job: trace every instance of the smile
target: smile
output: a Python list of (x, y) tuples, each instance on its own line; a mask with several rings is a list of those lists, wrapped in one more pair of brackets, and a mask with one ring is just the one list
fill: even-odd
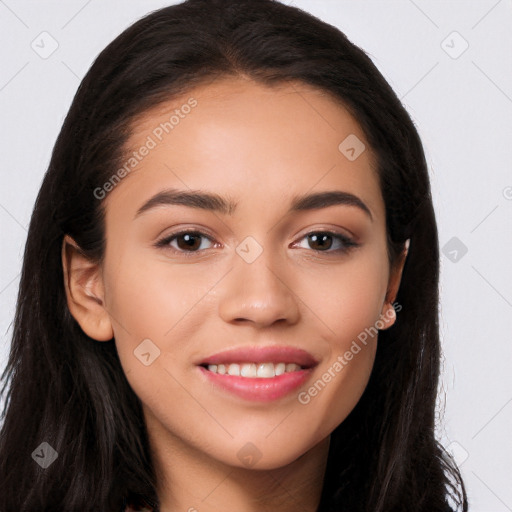
[(206, 383), (213, 384), (215, 392), (227, 393), (249, 401), (267, 402), (280, 399), (290, 394), (308, 380), (318, 362), (306, 351), (292, 347), (266, 346), (236, 348), (212, 355), (196, 363)]

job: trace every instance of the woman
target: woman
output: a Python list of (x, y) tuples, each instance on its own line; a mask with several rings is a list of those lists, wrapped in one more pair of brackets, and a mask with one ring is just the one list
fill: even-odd
[(3, 377), (8, 399), (0, 441), (0, 510), (194, 510), (417, 511), (467, 510), (466, 493), (457, 467), (435, 438), (435, 408), (440, 353), (438, 318), (439, 249), (427, 167), (419, 135), (403, 106), (367, 55), (335, 28), (298, 9), (268, 0), (190, 0), (147, 15), (116, 38), (99, 56), (81, 84), (60, 133), (34, 209), (27, 240), (10, 357)]

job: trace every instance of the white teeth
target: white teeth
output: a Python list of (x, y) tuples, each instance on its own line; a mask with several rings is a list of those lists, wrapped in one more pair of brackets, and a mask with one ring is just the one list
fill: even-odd
[(298, 371), (302, 369), (301, 366), (294, 363), (276, 363), (261, 363), (257, 364), (253, 363), (244, 363), (240, 364), (234, 363), (226, 365), (222, 364), (216, 365), (208, 365), (208, 370), (214, 373), (251, 378), (271, 378), (290, 372)]
[(258, 366), (257, 373), (257, 377), (266, 378), (271, 378), (275, 376), (275, 372), (274, 365), (273, 363), (260, 363)]
[(300, 366), (296, 364), (292, 363), (288, 363), (290, 364), (286, 364), (286, 370), (284, 371), (289, 372), (296, 371), (300, 369)]
[(240, 376), (245, 377), (251, 377), (253, 378), (257, 376), (257, 372), (256, 365), (254, 364), (242, 364), (240, 372)]
[(228, 368), (228, 374), (234, 376), (240, 376), (240, 365), (238, 364), (230, 364)]
[(278, 376), (286, 372), (286, 364), (284, 363), (277, 363), (279, 364), (275, 365), (275, 375)]

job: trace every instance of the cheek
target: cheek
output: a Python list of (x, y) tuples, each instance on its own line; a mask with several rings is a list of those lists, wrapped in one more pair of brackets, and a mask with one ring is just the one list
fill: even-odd
[(190, 364), (187, 349), (197, 330), (197, 322), (191, 321), (200, 310), (204, 311), (207, 302), (201, 300), (214, 283), (211, 272), (207, 275), (189, 267), (173, 266), (167, 262), (151, 260), (133, 251), (131, 257), (118, 262), (107, 279), (110, 299), (109, 310), (113, 319), (116, 348), (127, 380), (148, 411), (158, 411), (159, 420), (164, 424), (174, 425), (172, 429), (185, 438), (190, 425), (185, 419), (191, 419), (202, 411), (193, 411), (190, 396), (180, 384), (183, 380), (181, 374)]
[(162, 341), (171, 337), (174, 328), (178, 329), (185, 337), (188, 333), (182, 331), (188, 324), (189, 312), (203, 308), (208, 304), (208, 300), (202, 300), (218, 279), (215, 268), (203, 266), (177, 265), (161, 260), (141, 257), (126, 258), (115, 268), (107, 282), (110, 299), (109, 310), (119, 324), (117, 332), (122, 339), (130, 338), (135, 341), (149, 338)]
[(298, 401), (304, 408), (304, 417), (318, 433), (318, 439), (327, 435), (343, 421), (357, 404), (367, 385), (373, 366), (377, 345), (377, 330), (381, 325), (379, 321), (383, 302), (387, 277), (386, 268), (379, 263), (379, 258), (357, 261), (330, 271), (329, 278), (316, 280), (323, 286), (312, 287), (309, 279), (302, 281), (300, 294), (307, 299), (307, 304), (321, 321), (325, 335), (324, 340), (329, 355), (317, 369), (315, 377), (307, 388), (303, 389), (298, 396)]
[(161, 395), (173, 398), (173, 403), (186, 403), (190, 398), (173, 378), (173, 374), (181, 381), (181, 374), (191, 367), (190, 350), (201, 326), (214, 310), (214, 304), (208, 294), (226, 271), (212, 265), (178, 265), (160, 258), (150, 258), (141, 251), (125, 248), (122, 252), (128, 256), (110, 262), (109, 271), (105, 277), (109, 300), (107, 306), (113, 320), (115, 341), (121, 364), (131, 386), (143, 402), (154, 405), (162, 401)]
[(347, 343), (356, 338), (365, 328), (375, 325), (381, 314), (388, 276), (386, 266), (382, 264), (380, 258), (370, 253), (363, 255), (360, 259), (356, 256), (346, 262), (310, 272), (301, 272), (294, 288), (294, 292), (312, 311), (324, 326), (333, 350), (344, 351)]

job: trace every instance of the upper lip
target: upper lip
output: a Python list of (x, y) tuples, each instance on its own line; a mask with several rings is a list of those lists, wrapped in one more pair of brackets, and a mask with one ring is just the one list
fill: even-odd
[(302, 367), (307, 368), (315, 366), (318, 362), (311, 354), (304, 350), (288, 346), (282, 346), (272, 345), (274, 346), (244, 347), (232, 348), (209, 356), (200, 361), (197, 365), (241, 363), (263, 363), (267, 362), (276, 363), (294, 363)]

